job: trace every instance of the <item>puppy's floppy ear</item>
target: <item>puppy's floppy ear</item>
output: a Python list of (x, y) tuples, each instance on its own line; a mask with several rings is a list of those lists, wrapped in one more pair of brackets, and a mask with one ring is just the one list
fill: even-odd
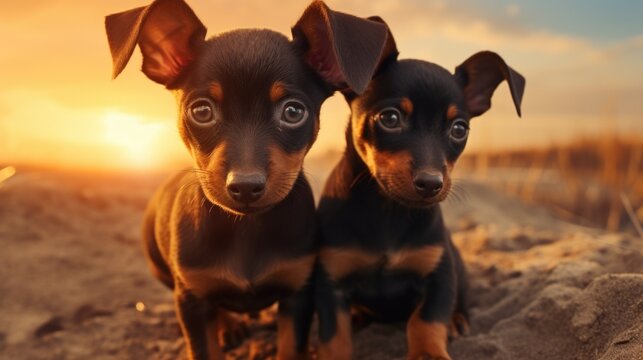
[(143, 62), (142, 71), (153, 81), (165, 85), (169, 88), (195, 57), (205, 39), (206, 29), (188, 5), (182, 0), (156, 0), (150, 5), (107, 16), (105, 20), (106, 31), (113, 60), (113, 77), (116, 78), (126, 66), (137, 44), (140, 48), (143, 55)]
[(391, 55), (391, 51), (397, 52), (394, 45), (389, 38), (390, 33), (387, 26), (381, 22), (370, 20), (331, 10), (321, 1), (314, 1), (305, 11), (292, 30), (294, 43), (304, 47), (304, 60), (329, 84), (336, 90), (341, 90), (347, 87), (360, 95), (366, 88), (381, 61)]
[(373, 21), (378, 22), (386, 26), (387, 30), (387, 39), (378, 64), (375, 71), (377, 71), (384, 62), (389, 61), (396, 61), (399, 54), (395, 40), (388, 24), (379, 16), (371, 16), (366, 19)]
[(454, 77), (463, 90), (469, 113), (473, 117), (481, 115), (491, 107), (491, 98), (498, 85), (504, 80), (508, 82), (512, 98), (518, 115), (521, 116), (521, 105), (525, 84), (525, 78), (507, 65), (504, 61), (498, 54), (487, 51), (483, 51), (475, 54), (469, 58), (456, 68)]

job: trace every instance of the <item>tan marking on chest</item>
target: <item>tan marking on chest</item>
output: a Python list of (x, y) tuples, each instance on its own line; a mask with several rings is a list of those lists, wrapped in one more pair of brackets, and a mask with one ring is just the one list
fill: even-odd
[(440, 245), (428, 245), (419, 248), (405, 249), (382, 253), (373, 253), (358, 249), (350, 248), (326, 248), (321, 250), (320, 255), (320, 260), (325, 269), (333, 280), (338, 280), (352, 273), (369, 268), (375, 268), (379, 266), (386, 270), (402, 270), (415, 271), (424, 277), (434, 271), (441, 259), (444, 251), (444, 247)]
[(320, 260), (326, 271), (332, 280), (338, 280), (349, 274), (361, 269), (373, 267), (380, 261), (381, 257), (380, 255), (363, 251), (358, 249), (340, 248), (326, 248), (321, 250), (320, 255)]
[(301, 258), (276, 261), (266, 267), (259, 273), (251, 277), (241, 275), (239, 271), (235, 271), (232, 266), (220, 265), (199, 269), (184, 268), (180, 270), (180, 276), (186, 287), (197, 296), (202, 297), (215, 292), (228, 289), (232, 289), (242, 291), (247, 291), (254, 287), (268, 285), (279, 285), (296, 290), (304, 286), (311, 273), (315, 258), (313, 254)]
[(320, 360), (339, 359), (352, 359), (353, 355), (351, 314), (345, 310), (339, 309), (336, 312), (336, 324), (334, 336), (326, 342), (320, 341), (318, 349), (318, 357)]
[(390, 269), (415, 271), (423, 276), (425, 276), (433, 272), (438, 265), (442, 257), (444, 251), (444, 247), (439, 245), (428, 245), (414, 249), (406, 249), (393, 253), (388, 256), (387, 268)]
[(260, 274), (256, 279), (257, 282), (261, 284), (278, 284), (287, 286), (293, 289), (298, 289), (304, 286), (311, 274), (316, 255), (309, 255), (297, 259), (289, 260), (283, 260), (274, 264), (266, 271)]

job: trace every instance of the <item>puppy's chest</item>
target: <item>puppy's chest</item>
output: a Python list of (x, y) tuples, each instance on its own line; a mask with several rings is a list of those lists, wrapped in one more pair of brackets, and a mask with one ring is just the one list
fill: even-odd
[(372, 251), (355, 247), (328, 247), (321, 250), (320, 255), (320, 262), (332, 280), (339, 281), (351, 275), (402, 272), (409, 272), (422, 277), (429, 275), (438, 265), (444, 252), (444, 247), (440, 245), (426, 245), (415, 247), (389, 250), (385, 251)]
[(216, 293), (234, 292), (240, 294), (246, 293), (250, 294), (259, 292), (263, 289), (268, 287), (279, 288), (290, 291), (295, 291), (304, 286), (310, 276), (315, 258), (313, 254), (297, 257), (266, 260), (257, 257), (247, 258), (242, 261), (231, 259), (223, 259), (206, 267), (193, 267), (183, 266), (178, 269), (180, 279), (191, 292), (198, 296), (203, 297)]

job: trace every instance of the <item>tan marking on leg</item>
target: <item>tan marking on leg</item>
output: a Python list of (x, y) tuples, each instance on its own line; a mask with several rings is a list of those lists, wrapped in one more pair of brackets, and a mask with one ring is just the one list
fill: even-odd
[(298, 353), (296, 347), (296, 338), (294, 324), (291, 317), (282, 315), (278, 315), (277, 324), (277, 360), (285, 360), (306, 359), (306, 350), (302, 353)]
[(206, 331), (208, 350), (208, 360), (224, 360), (224, 356), (221, 350), (219, 345), (218, 330), (218, 317), (210, 320), (206, 322)]
[(421, 359), (427, 355), (434, 359), (447, 360), (451, 360), (447, 350), (447, 336), (448, 330), (446, 324), (435, 322), (426, 322), (419, 317), (419, 312), (422, 305), (420, 304), (410, 318), (407, 324), (408, 359)]
[(276, 102), (280, 100), (285, 94), (286, 90), (284, 84), (278, 81), (274, 83), (273, 83), (270, 89), (269, 94), (270, 99), (272, 102)]
[(401, 99), (400, 105), (401, 109), (408, 115), (412, 114), (414, 107), (413, 108), (413, 103), (409, 98), (405, 97)]
[(447, 110), (447, 120), (451, 121), (458, 117), (459, 111), (456, 105), (454, 104), (450, 104)]
[(336, 322), (337, 326), (335, 335), (326, 343), (320, 342), (318, 349), (318, 358), (321, 360), (348, 360), (352, 358), (352, 342), (351, 319), (350, 312), (343, 310), (338, 310)]
[(410, 249), (406, 249), (390, 254), (388, 258), (387, 269), (406, 270), (415, 271), (422, 276), (426, 276), (433, 272), (440, 262), (444, 252), (444, 247), (440, 245), (429, 245), (418, 248)]
[(358, 270), (376, 266), (382, 257), (377, 254), (371, 254), (359, 249), (337, 248), (325, 248), (320, 251), (320, 260), (325, 269), (328, 273), (331, 279), (336, 281), (339, 280), (345, 276)]
[(212, 96), (215, 101), (215, 102), (220, 103), (223, 101), (223, 90), (221, 84), (218, 82), (214, 82), (210, 84), (210, 88), (209, 89)]

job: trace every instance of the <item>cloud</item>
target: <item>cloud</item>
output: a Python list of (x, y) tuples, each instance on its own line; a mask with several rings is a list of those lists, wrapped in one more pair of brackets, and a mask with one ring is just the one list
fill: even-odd
[(505, 7), (505, 12), (508, 16), (513, 17), (515, 17), (519, 15), (521, 11), (520, 7), (516, 4), (510, 4)]

